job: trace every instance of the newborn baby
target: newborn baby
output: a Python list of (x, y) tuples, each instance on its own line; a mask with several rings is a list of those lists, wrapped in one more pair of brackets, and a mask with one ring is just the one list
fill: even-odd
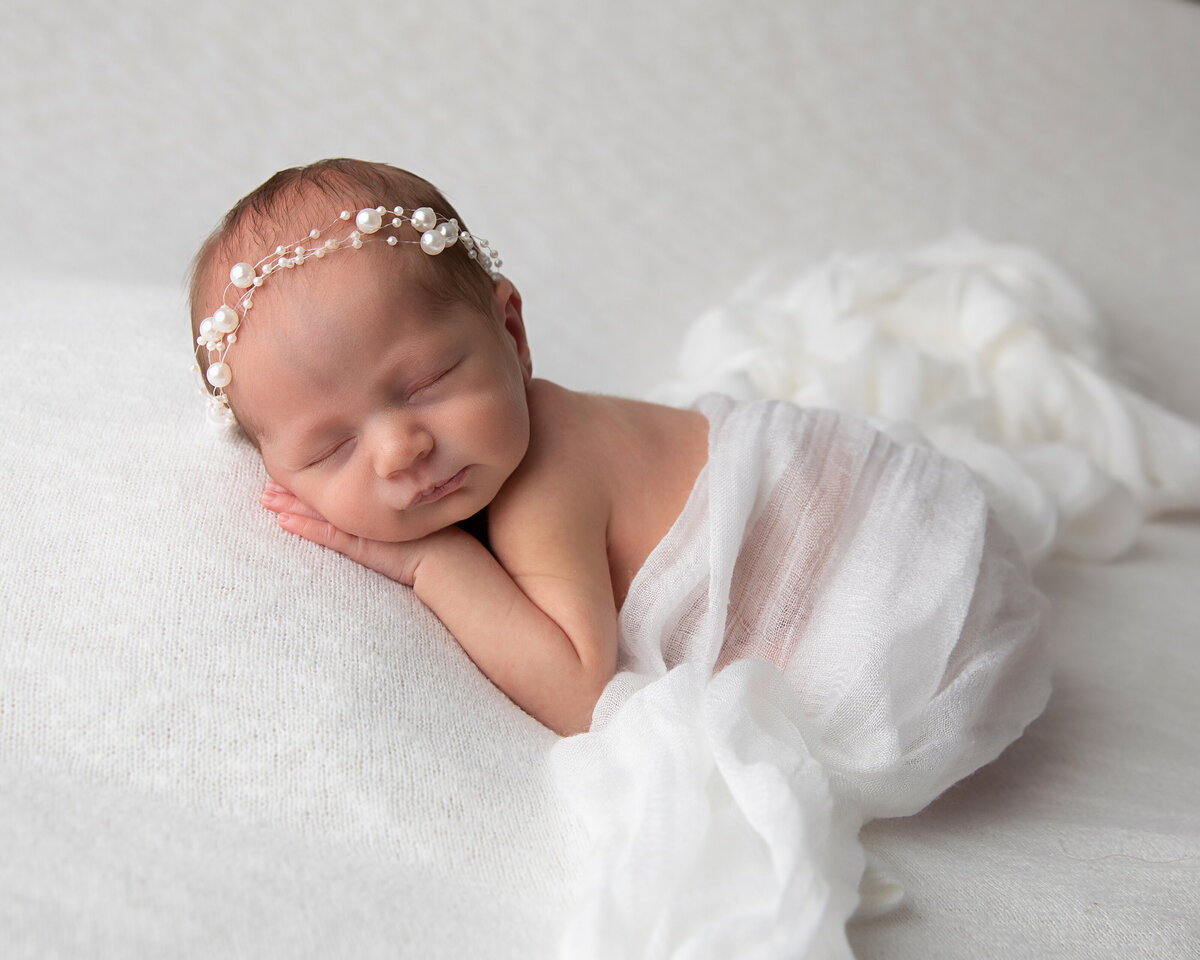
[[(967, 470), (925, 447), (896, 444), (856, 418), (774, 402), (740, 405), (712, 396), (688, 410), (576, 392), (533, 376), (520, 296), (487, 243), (474, 236), (439, 191), (419, 177), (386, 165), (337, 159), (280, 172), (236, 205), (197, 255), (191, 292), (193, 326), (215, 416), (235, 420), (259, 450), (271, 481), (262, 498), (284, 529), (331, 548), (408, 586), (434, 611), (482, 671), (521, 708), (560, 734), (587, 731), (598, 699), (618, 668), (657, 669), (700, 658), (716, 669), (745, 656), (767, 659), (786, 676), (811, 712), (842, 711), (848, 744), (882, 715), (917, 734), (939, 697), (971, 687), (978, 717), (1008, 695), (1001, 740), (1011, 740), (1044, 703), (1047, 689), (1038, 631), (1041, 600)], [(876, 677), (899, 680), (921, 706), (898, 704)]]

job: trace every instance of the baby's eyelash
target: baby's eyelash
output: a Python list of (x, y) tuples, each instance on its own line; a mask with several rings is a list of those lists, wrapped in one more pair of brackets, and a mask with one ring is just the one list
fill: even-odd
[(457, 362), (442, 370), (434, 376), (421, 381), (409, 391), (408, 396), (411, 397), (430, 387), (438, 383), (442, 380), (458, 366)]
[(305, 469), (321, 465), (326, 462), (331, 458), (349, 442), (349, 440), (343, 440), (338, 443), (323, 453), (309, 461), (305, 466)]

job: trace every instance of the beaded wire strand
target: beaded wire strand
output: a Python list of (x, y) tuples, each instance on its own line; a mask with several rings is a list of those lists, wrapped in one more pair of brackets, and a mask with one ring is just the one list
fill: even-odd
[[(448, 247), (461, 243), (470, 258), (494, 280), (498, 279), (502, 261), (487, 241), (461, 229), (456, 219), (440, 217), (431, 207), (420, 207), (406, 214), (404, 207), (396, 206), (389, 210), (383, 205), (360, 209), (356, 215), (345, 209), (323, 228), (310, 230), (305, 237), (280, 245), (255, 263), (239, 262), (231, 268), (220, 306), (199, 324), (195, 371), (205, 362), (204, 377), (213, 389), (202, 388), (208, 397), (208, 416), (212, 422), (227, 426), (236, 423), (224, 389), (232, 381), (232, 371), (227, 361), (228, 349), (236, 343), (239, 328), (253, 305), (253, 294), (271, 274), (299, 266), (312, 259), (322, 259), (329, 254), (345, 248), (360, 249), (366, 242), (385, 242), (390, 246), (415, 243), (429, 256), (439, 255)], [(409, 224), (419, 235), (419, 239), (407, 239), (391, 234), (384, 237), (372, 236), (386, 227), (399, 228)], [(355, 228), (341, 238), (325, 238), (338, 224), (350, 221), (353, 216)], [(201, 360), (201, 350), (208, 355)]]

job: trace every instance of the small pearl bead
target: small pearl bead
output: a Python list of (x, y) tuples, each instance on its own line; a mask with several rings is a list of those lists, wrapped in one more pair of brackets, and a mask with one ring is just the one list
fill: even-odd
[(339, 218), (344, 221), (349, 220), (351, 216), (350, 212), (348, 210), (344, 210), (339, 214)]
[(209, 383), (215, 387), (220, 388), (227, 386), (231, 380), (231, 370), (227, 363), (219, 362), (208, 366), (206, 373), (206, 377)]
[(437, 229), (445, 239), (447, 246), (452, 245), (459, 239), (459, 227), (456, 221), (450, 220), (439, 225)]
[(421, 207), (413, 212), (412, 217), (412, 223), (415, 229), (422, 231), (427, 231), (435, 227), (437, 219), (436, 215), (432, 209), (428, 207)]
[(427, 230), (422, 234), (420, 242), (421, 247), (424, 252), (429, 255), (436, 255), (441, 253), (446, 247), (446, 239), (438, 230)]
[(228, 333), (234, 330), (238, 325), (239, 319), (237, 313), (229, 307), (223, 305), (215, 311), (212, 320), (212, 327), (216, 330), (222, 333)]
[(251, 264), (244, 262), (239, 262), (232, 267), (229, 274), (231, 283), (240, 288), (244, 288), (248, 287), (253, 283), (255, 276), (254, 268)]
[(199, 326), (198, 332), (201, 340), (206, 341), (213, 339), (214, 327), (213, 318), (209, 317), (202, 320)]
[(389, 236), (386, 241), (388, 245), (393, 246), (397, 245), (399, 241), (395, 236)]
[(363, 233), (372, 234), (379, 230), (382, 224), (382, 208), (379, 210), (367, 208), (358, 212), (356, 219), (356, 225)]

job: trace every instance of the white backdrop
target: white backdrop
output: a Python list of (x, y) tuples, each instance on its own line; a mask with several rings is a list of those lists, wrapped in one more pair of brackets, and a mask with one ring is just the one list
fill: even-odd
[(232, 201), (279, 168), (331, 155), (354, 155), (406, 165), (443, 186), (475, 229), (495, 243), (525, 295), (539, 370), (580, 387), (639, 395), (662, 378), (685, 323), (730, 292), (766, 254), (918, 243), (965, 224), (990, 237), (1038, 245), (1076, 275), (1118, 325), (1119, 353), (1154, 395), (1200, 417), (1200, 395), (1186, 371), (1199, 351), (1200, 271), (1196, 269), (1200, 212), (1200, 8), (1183, 0), (838, 0), (556, 2), (549, 0), (215, 2), (211, 0), (118, 0), (104, 4), (11, 0), (0, 15), (0, 168), (6, 229), (0, 237), (2, 270), (178, 282), (196, 245)]

